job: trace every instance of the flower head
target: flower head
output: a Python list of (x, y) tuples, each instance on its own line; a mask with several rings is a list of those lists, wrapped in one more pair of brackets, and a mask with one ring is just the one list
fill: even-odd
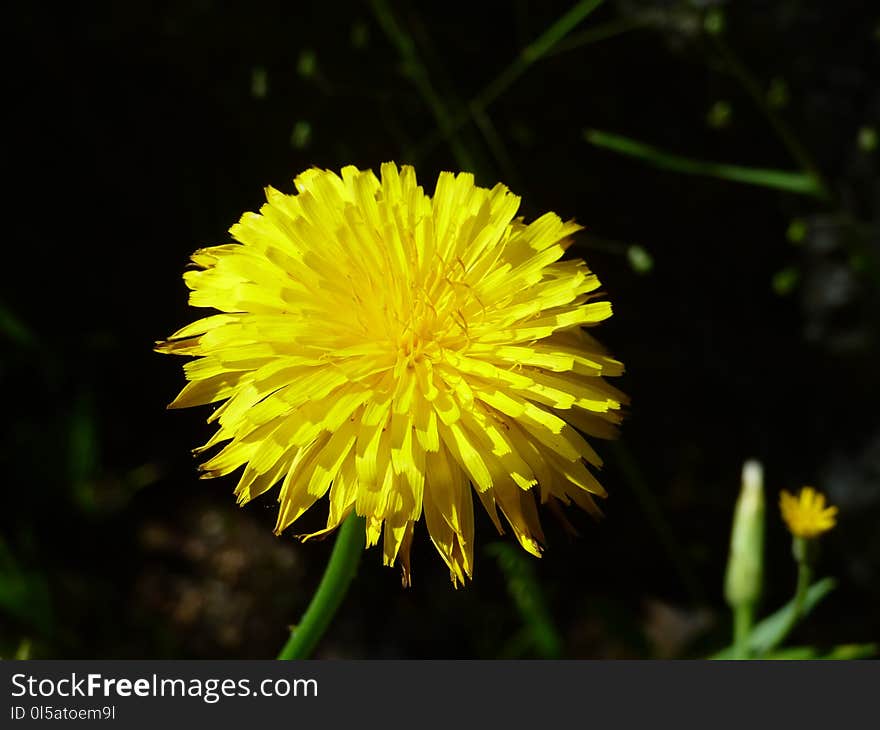
[(826, 506), (825, 496), (809, 486), (804, 486), (796, 497), (783, 489), (780, 496), (780, 507), (783, 518), (793, 536), (809, 539), (813, 538), (833, 528), (836, 523), (835, 517), (838, 511), (836, 506)]
[(559, 260), (579, 226), (549, 212), (528, 225), (516, 215), (521, 200), (499, 184), (490, 190), (475, 186), (472, 174), (440, 173), (433, 198), (422, 190), (411, 167), (385, 163), (380, 176), (348, 166), (340, 174), (311, 168), (296, 178), (297, 195), (270, 189), (259, 214), (247, 213), (229, 230), (237, 242), (203, 249), (191, 257), (197, 268), (184, 274), (192, 305), (220, 311), (181, 329), (157, 347), (158, 351), (197, 357), (183, 365), (189, 383), (169, 407), (186, 407), (224, 401), (209, 417), (219, 430), (197, 453), (224, 442), (225, 446), (201, 466), (205, 477), (222, 476), (244, 467), (235, 492), (242, 505), (280, 483), (276, 533), (280, 533), (329, 492), (326, 528), (303, 539), (333, 531), (352, 510), (366, 518), (367, 545), (383, 542), (385, 564), (401, 563), (405, 583), (409, 582), (409, 551), (415, 523), (423, 516), (431, 539), (458, 583), (473, 573), (474, 491), (500, 532), (502, 514), (523, 548), (540, 556), (542, 536), (536, 503), (556, 500), (598, 513), (594, 498), (606, 494), (586, 465), (600, 467), (601, 460), (582, 435), (612, 438), (625, 396), (602, 379), (624, 371), (584, 329), (611, 316), (610, 303), (599, 299), (599, 282), (582, 260)]

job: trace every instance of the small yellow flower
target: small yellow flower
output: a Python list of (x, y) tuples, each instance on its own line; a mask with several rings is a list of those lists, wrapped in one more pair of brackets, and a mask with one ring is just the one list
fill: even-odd
[(824, 495), (816, 491), (813, 487), (805, 486), (796, 497), (783, 489), (780, 496), (780, 507), (783, 518), (794, 537), (813, 538), (833, 528), (836, 523), (835, 517), (838, 511), (836, 506), (826, 506), (826, 499)]
[(221, 310), (180, 330), (156, 347), (161, 352), (197, 357), (183, 366), (189, 383), (170, 407), (189, 407), (224, 401), (208, 418), (220, 428), (199, 452), (226, 441), (225, 446), (200, 467), (208, 478), (243, 469), (235, 494), (242, 505), (281, 483), (276, 533), (280, 533), (329, 492), (326, 528), (305, 538), (333, 531), (352, 511), (366, 518), (367, 545), (383, 542), (385, 564), (398, 560), (409, 583), (409, 551), (415, 524), (423, 515), (430, 537), (457, 583), (472, 575), (474, 542), (474, 491), (500, 532), (502, 514), (525, 550), (540, 556), (542, 536), (536, 504), (556, 500), (598, 513), (593, 497), (606, 495), (586, 464), (599, 468), (601, 460), (582, 435), (612, 438), (626, 397), (603, 380), (624, 370), (584, 329), (611, 316), (611, 304), (600, 299), (599, 281), (582, 260), (560, 260), (578, 226), (549, 212), (528, 225), (516, 214), (521, 200), (499, 184), (490, 190), (475, 186), (472, 174), (441, 173), (432, 198), (417, 183), (414, 168), (385, 163), (380, 176), (348, 166), (338, 174), (313, 168), (296, 177), (297, 195), (270, 189), (259, 214), (247, 213), (229, 230), (237, 242), (199, 250), (191, 257), (197, 268), (184, 274), (192, 306)]

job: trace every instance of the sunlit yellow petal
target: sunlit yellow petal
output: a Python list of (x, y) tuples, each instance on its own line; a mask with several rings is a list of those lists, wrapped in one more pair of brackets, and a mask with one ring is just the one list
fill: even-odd
[[(603, 462), (584, 436), (612, 438), (628, 398), (604, 380), (624, 370), (587, 331), (611, 315), (611, 304), (601, 298), (599, 280), (581, 259), (562, 259), (580, 225), (548, 212), (530, 223), (516, 217), (521, 200), (502, 185), (480, 188), (470, 173), (440, 173), (432, 196), (425, 193), (411, 167), (384, 163), (377, 174), (347, 166), (339, 174), (311, 168), (296, 177), (294, 195), (269, 187), (260, 213), (246, 213), (229, 230), (234, 241), (197, 250), (184, 277), (192, 305), (216, 310), (155, 345), (159, 352), (192, 357), (183, 368), (188, 382), (170, 408), (217, 404), (208, 418), (218, 429), (196, 453), (215, 450), (202, 466), (203, 476), (223, 476), (242, 469), (234, 492), (242, 505), (279, 485), (276, 532), (282, 532), (325, 495), (330, 505), (325, 528), (302, 538), (320, 537), (334, 531), (352, 511), (364, 517), (367, 546), (381, 544), (384, 563), (401, 565), (405, 585), (411, 582), (410, 545), (421, 518), (455, 585), (464, 583), (474, 572), (474, 494), (500, 532), (507, 525), (525, 550), (540, 556), (543, 540), (537, 504), (575, 504), (598, 516), (595, 498), (606, 496), (591, 470)], [(798, 498), (783, 496), (783, 514), (810, 514), (812, 529), (830, 529), (836, 508), (826, 507), (822, 496), (805, 490)]]
[(835, 506), (826, 506), (826, 500), (825, 495), (816, 491), (813, 487), (804, 486), (796, 497), (783, 489), (780, 495), (780, 507), (783, 518), (792, 534), (797, 537), (811, 539), (833, 528), (836, 524), (836, 516), (839, 509)]

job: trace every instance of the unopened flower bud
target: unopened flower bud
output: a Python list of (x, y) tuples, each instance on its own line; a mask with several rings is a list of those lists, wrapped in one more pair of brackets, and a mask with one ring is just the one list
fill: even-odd
[(754, 605), (758, 602), (761, 592), (763, 568), (764, 520), (763, 469), (759, 462), (751, 460), (744, 464), (742, 475), (742, 487), (737, 501), (731, 535), (730, 550), (725, 582), (725, 598), (730, 606)]

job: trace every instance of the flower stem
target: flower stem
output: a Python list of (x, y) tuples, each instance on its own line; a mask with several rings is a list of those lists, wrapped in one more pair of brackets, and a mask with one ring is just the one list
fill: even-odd
[(776, 649), (795, 627), (803, 616), (808, 591), (812, 578), (812, 568), (810, 560), (810, 545), (805, 538), (795, 536), (793, 540), (793, 552), (798, 568), (797, 582), (793, 606), (783, 630), (779, 632), (775, 640), (765, 648), (764, 655)]
[(743, 659), (748, 658), (748, 640), (752, 627), (754, 619), (754, 604), (750, 603), (744, 603), (736, 606), (733, 611), (734, 619), (734, 633), (733, 644), (735, 648), (736, 658)]
[(795, 599), (794, 611), (792, 617), (794, 625), (802, 617), (805, 600), (812, 576), (812, 571), (808, 561), (804, 560), (798, 564), (798, 578)]
[(360, 556), (364, 549), (364, 520), (353, 512), (341, 527), (328, 563), (320, 583), (299, 625), (292, 629), (290, 637), (278, 656), (278, 660), (304, 659), (309, 657), (328, 627), (347, 592), (349, 586), (357, 571)]
[(717, 34), (712, 34), (712, 39), (717, 50), (733, 75), (740, 83), (766, 117), (771, 127), (793, 158), (801, 167), (804, 173), (816, 183), (816, 194), (826, 199), (830, 197), (829, 189), (811, 155), (784, 121), (768, 103), (760, 84), (723, 38)]

